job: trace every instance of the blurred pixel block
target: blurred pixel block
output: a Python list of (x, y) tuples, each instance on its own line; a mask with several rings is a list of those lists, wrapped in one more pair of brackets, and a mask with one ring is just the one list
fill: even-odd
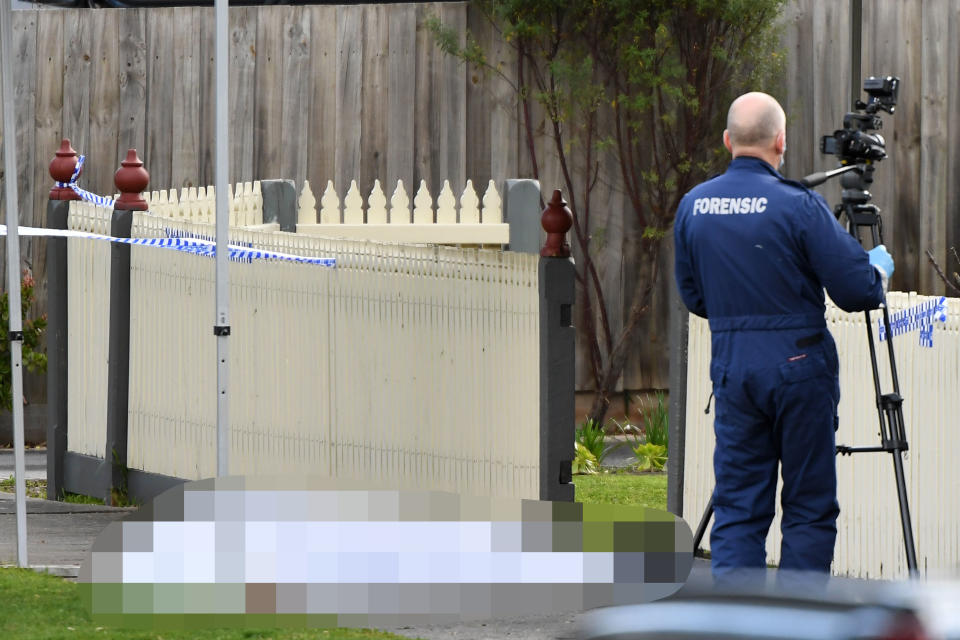
[(198, 628), (215, 626), (376, 627), (499, 619), (525, 615), (575, 612), (594, 607), (649, 602), (671, 595), (683, 585), (692, 567), (692, 535), (687, 523), (669, 513), (648, 508), (466, 496), (446, 492), (381, 488), (325, 478), (237, 477), (187, 483), (165, 492), (124, 521), (113, 523), (98, 537), (78, 577), (95, 620), (125, 626), (156, 628)]

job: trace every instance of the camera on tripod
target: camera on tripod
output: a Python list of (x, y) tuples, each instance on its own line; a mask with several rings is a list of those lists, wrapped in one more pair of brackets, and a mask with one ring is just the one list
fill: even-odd
[(882, 128), (882, 121), (877, 112), (882, 110), (893, 115), (895, 109), (899, 85), (899, 78), (887, 76), (882, 78), (870, 77), (865, 80), (863, 87), (869, 97), (867, 103), (857, 100), (855, 104), (855, 111), (846, 113), (843, 122), (843, 129), (836, 130), (832, 136), (826, 135), (821, 138), (820, 145), (821, 153), (837, 155), (844, 165), (866, 160), (876, 161), (884, 159), (886, 155), (884, 138), (879, 134), (868, 133)]

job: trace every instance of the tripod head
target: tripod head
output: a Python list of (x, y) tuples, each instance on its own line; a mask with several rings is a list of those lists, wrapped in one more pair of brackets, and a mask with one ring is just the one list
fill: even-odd
[(841, 176), (841, 203), (835, 207), (834, 212), (837, 218), (846, 217), (848, 230), (862, 243), (859, 232), (861, 228), (870, 228), (874, 247), (882, 242), (882, 224), (879, 207), (869, 203), (873, 196), (868, 189), (873, 182), (876, 163), (886, 158), (885, 141), (881, 134), (869, 132), (882, 128), (882, 121), (877, 112), (895, 113), (900, 78), (888, 76), (883, 78), (871, 77), (864, 80), (864, 89), (869, 96), (867, 102), (856, 100), (853, 111), (845, 114), (842, 129), (836, 130), (832, 136), (826, 135), (821, 138), (820, 145), (821, 152), (836, 155), (841, 165), (838, 169), (812, 174), (800, 180), (807, 187), (816, 186), (837, 175)]

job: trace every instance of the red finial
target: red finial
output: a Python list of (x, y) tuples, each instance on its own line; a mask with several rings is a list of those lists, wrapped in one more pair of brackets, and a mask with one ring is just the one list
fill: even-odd
[(143, 167), (143, 163), (139, 158), (135, 149), (129, 149), (125, 160), (121, 161), (121, 166), (115, 174), (115, 185), (121, 196), (115, 201), (114, 210), (139, 210), (143, 211), (148, 209), (146, 201), (141, 197), (141, 193), (145, 190), (149, 182), (149, 174)]
[(539, 254), (543, 257), (570, 257), (570, 247), (566, 240), (566, 235), (573, 223), (572, 213), (563, 199), (560, 190), (554, 190), (552, 198), (543, 212), (541, 220), (542, 227), (547, 233), (546, 243)]
[[(70, 182), (78, 162), (77, 154), (71, 146), (69, 139), (64, 138), (49, 167), (49, 172), (54, 181), (66, 184)], [(49, 194), (49, 200), (80, 200), (79, 196), (72, 189), (65, 187), (59, 187), (55, 184)]]

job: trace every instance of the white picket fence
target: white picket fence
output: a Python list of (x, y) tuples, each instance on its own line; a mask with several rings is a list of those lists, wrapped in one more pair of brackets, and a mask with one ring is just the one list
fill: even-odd
[[(284, 253), (337, 258), (336, 268), (271, 261), (230, 264), (231, 298), (230, 378), (231, 474), (290, 472), (360, 478), (486, 495), (539, 498), (539, 302), (537, 256), (482, 249), (393, 245), (232, 228), (230, 242)], [(214, 304), (214, 260), (171, 250), (133, 246), (131, 252), (131, 332), (128, 467), (191, 480), (216, 475), (216, 354), (212, 331)], [(106, 273), (87, 279), (97, 295), (84, 297), (73, 279), (75, 262), (92, 274), (109, 252), (107, 241), (70, 239), (70, 370), (84, 372), (82, 381), (71, 378), (68, 450), (102, 457), (106, 408)], [(163, 237), (170, 233), (213, 237), (213, 225), (139, 213), (134, 216), (133, 237)], [(93, 219), (109, 217), (109, 210), (72, 205), (71, 228), (94, 227)], [(95, 318), (102, 345), (88, 345), (94, 322), (77, 324), (76, 317)]]
[[(297, 202), (297, 232), (315, 236), (410, 244), (504, 245), (509, 243), (509, 225), (503, 222), (501, 197), (493, 181), (489, 182), (481, 200), (470, 179), (458, 198), (446, 180), (435, 200), (422, 180), (412, 201), (402, 181), (398, 181), (388, 200), (378, 179), (365, 200), (354, 179), (342, 201), (330, 181), (321, 197), (318, 216), (317, 200), (308, 181), (304, 181)], [(215, 220), (215, 187), (205, 187), (155, 191), (144, 196), (152, 213), (167, 219), (213, 224)], [(267, 230), (278, 230), (276, 223), (264, 226), (261, 184), (258, 180), (230, 186), (229, 199), (230, 227), (261, 227)]]
[(328, 182), (320, 201), (321, 207), (318, 219), (316, 208), (316, 200), (310, 188), (309, 182), (305, 182), (299, 201), (297, 232), (330, 237), (374, 240), (388, 242), (439, 244), (509, 244), (509, 225), (503, 223), (501, 198), (492, 179), (489, 183), (481, 201), (470, 179), (458, 200), (448, 181), (444, 182), (435, 202), (423, 180), (414, 198), (411, 218), (411, 200), (402, 181), (398, 181), (388, 202), (378, 179), (367, 199), (366, 215), (364, 215), (363, 200), (356, 181), (352, 181), (342, 205), (332, 183)]
[[(181, 188), (178, 194), (176, 189), (155, 191), (143, 194), (150, 211), (158, 216), (170, 219), (214, 224), (216, 218), (215, 205), (216, 190), (214, 186)], [(263, 199), (260, 181), (231, 184), (228, 195), (229, 211), (229, 226), (234, 227), (250, 227), (263, 225)], [(276, 225), (271, 225), (271, 229), (277, 229)]]
[[(932, 572), (960, 567), (960, 466), (956, 463), (955, 452), (960, 451), (960, 432), (957, 428), (960, 398), (960, 298), (944, 299), (945, 322), (932, 320), (932, 334), (922, 316), (941, 299), (894, 292), (887, 295), (892, 320), (903, 317), (903, 333), (893, 338), (909, 448), (905, 468), (918, 562), (921, 572)], [(889, 453), (861, 453), (837, 458), (841, 510), (833, 571), (837, 574), (873, 578), (900, 578), (908, 576), (893, 467)], [(707, 321), (691, 315), (689, 323), (684, 498), (684, 517), (695, 525), (713, 489), (713, 417), (703, 414), (712, 387), (709, 377), (710, 333)], [(831, 305), (827, 312), (827, 324), (837, 344), (840, 361), (841, 399), (837, 443), (860, 446), (879, 446), (879, 424), (863, 313), (846, 313)], [(779, 562), (781, 510), (777, 501), (777, 514), (767, 540), (768, 562)], [(877, 343), (883, 392), (892, 392), (885, 341)], [(872, 313), (874, 338), (878, 338), (879, 311)], [(709, 549), (709, 536), (705, 536), (704, 546)]]
[[(67, 450), (104, 459), (106, 437), (108, 345), (109, 337), (108, 319), (110, 280), (110, 248), (108, 242), (68, 239), (68, 273), (70, 278), (68, 304), (68, 387), (70, 391), (68, 399), (68, 422), (70, 426), (67, 443)], [(109, 236), (111, 209), (75, 200), (70, 205), (68, 229)]]

